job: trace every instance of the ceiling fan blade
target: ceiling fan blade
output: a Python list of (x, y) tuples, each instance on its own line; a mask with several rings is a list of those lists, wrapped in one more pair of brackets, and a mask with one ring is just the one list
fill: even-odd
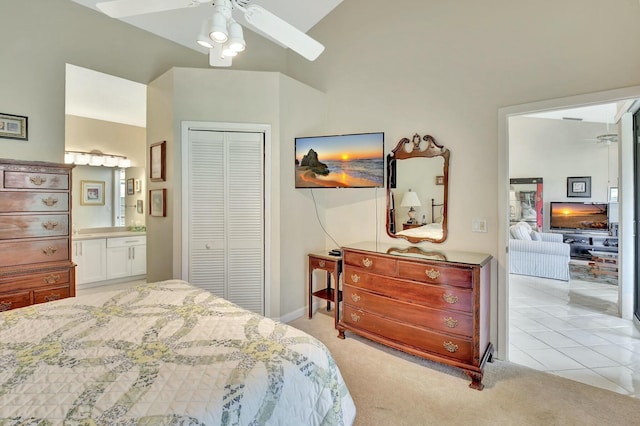
[(324, 51), (324, 46), (306, 34), (282, 19), (261, 7), (256, 5), (251, 5), (243, 9), (247, 22), (259, 30), (311, 61), (315, 60)]
[(216, 67), (230, 67), (232, 64), (232, 57), (224, 57), (222, 54), (222, 45), (218, 43), (214, 43), (214, 48), (209, 49), (209, 65)]
[[(190, 0), (116, 0), (112, 1), (100, 2), (95, 5), (100, 11), (113, 18), (120, 18), (138, 15), (158, 12), (183, 8), (194, 6), (194, 2)], [(199, 4), (199, 0), (197, 0), (195, 5)]]

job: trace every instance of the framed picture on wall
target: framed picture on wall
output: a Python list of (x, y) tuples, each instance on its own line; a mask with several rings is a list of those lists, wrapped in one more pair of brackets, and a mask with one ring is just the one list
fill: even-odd
[(134, 179), (132, 178), (126, 180), (126, 189), (127, 195), (134, 195)]
[(137, 200), (136, 205), (136, 209), (137, 213), (142, 214), (143, 214), (143, 200)]
[(590, 198), (591, 196), (591, 177), (567, 177), (567, 197)]
[(150, 181), (166, 181), (166, 141), (161, 141), (163, 142), (158, 142), (150, 146)]
[(103, 181), (97, 181), (81, 180), (81, 192), (80, 205), (105, 205), (105, 196), (104, 198), (105, 182)]
[(137, 193), (141, 192), (141, 180), (139, 179), (135, 179), (135, 183), (134, 188), (135, 186), (135, 192)]
[(0, 138), (28, 140), (28, 117), (0, 113)]
[(609, 187), (608, 190), (608, 202), (611, 203), (618, 203), (618, 187)]
[(166, 189), (158, 189), (154, 190), (149, 190), (149, 213), (151, 216), (162, 217), (166, 217)]

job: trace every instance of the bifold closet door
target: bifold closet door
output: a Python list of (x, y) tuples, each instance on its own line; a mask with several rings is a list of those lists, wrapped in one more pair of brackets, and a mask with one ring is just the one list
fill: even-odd
[(194, 284), (256, 313), (264, 314), (264, 136), (260, 133), (228, 132), (190, 130), (189, 135), (189, 166), (187, 188), (189, 192), (188, 214), (189, 252), (189, 281)]

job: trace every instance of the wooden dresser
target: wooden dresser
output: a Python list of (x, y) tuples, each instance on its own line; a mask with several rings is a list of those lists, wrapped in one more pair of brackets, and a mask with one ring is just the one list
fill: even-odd
[(490, 255), (464, 252), (429, 252), (417, 247), (398, 247), (390, 245), (370, 243), (360, 243), (343, 248), (343, 301), (342, 316), (338, 325), (339, 337), (344, 338), (347, 330), (388, 346), (431, 360), (461, 368), (472, 380), (470, 387), (481, 390), (484, 364), (492, 359), (493, 347), (489, 340)]
[(70, 259), (71, 189), (71, 171), (73, 166), (41, 162), (30, 162), (0, 159), (0, 312), (39, 303), (75, 296), (75, 266)]

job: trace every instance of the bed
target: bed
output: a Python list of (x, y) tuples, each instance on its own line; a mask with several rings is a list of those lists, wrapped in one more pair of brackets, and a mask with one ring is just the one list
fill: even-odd
[(421, 238), (442, 239), (443, 235), (443, 229), (441, 223), (432, 223), (413, 228), (411, 228), (396, 232), (396, 235), (411, 237)]
[(183, 281), (171, 280), (100, 292), (0, 313), (0, 425), (60, 425), (77, 424), (112, 425), (116, 424), (175, 425), (351, 425), (355, 417), (355, 406), (334, 359), (323, 344), (311, 336), (288, 325), (257, 315)]

